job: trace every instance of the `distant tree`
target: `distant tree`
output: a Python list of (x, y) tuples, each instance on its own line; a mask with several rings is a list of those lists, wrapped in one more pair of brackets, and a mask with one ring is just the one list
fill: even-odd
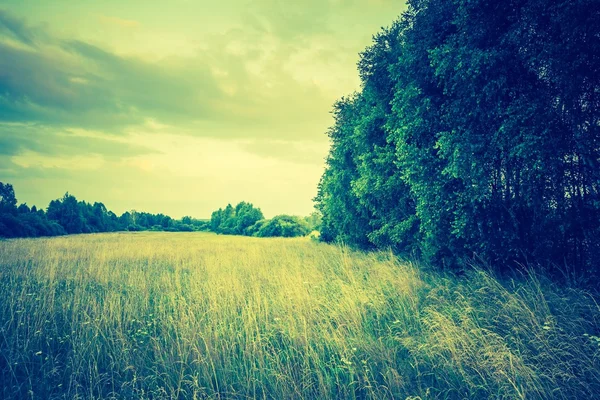
[(111, 211), (107, 211), (105, 222), (106, 222), (107, 231), (117, 231), (123, 229), (120, 225), (119, 223), (119, 219), (115, 213)]
[(62, 199), (51, 201), (48, 207), (47, 214), (48, 218), (57, 222), (64, 228), (67, 233), (71, 234), (84, 232), (85, 221), (83, 217), (81, 207), (76, 198), (67, 192)]
[(126, 211), (118, 217), (118, 221), (121, 230), (126, 230), (128, 226), (133, 224), (133, 220), (131, 216), (130, 212)]
[(152, 226), (149, 219), (150, 219), (151, 214), (143, 212), (138, 212), (137, 215), (136, 220), (136, 224), (145, 229), (150, 228), (148, 227)]
[(17, 207), (17, 200), (12, 185), (0, 183), (0, 237), (21, 237), (61, 235), (69, 233), (80, 233), (107, 232), (123, 230), (143, 230), (152, 227), (156, 230), (180, 231), (192, 231), (196, 229), (206, 229), (207, 222), (186, 217), (187, 224), (176, 223), (170, 217), (163, 214), (153, 214), (134, 211), (123, 213), (119, 218), (101, 202), (88, 203), (84, 201), (79, 201), (67, 192), (61, 199), (52, 200), (47, 207), (47, 212), (34, 206), (30, 209), (24, 202)]
[(31, 210), (26, 203), (23, 203), (18, 206), (17, 210), (19, 214), (27, 214), (31, 212)]
[(252, 225), (246, 228), (244, 232), (245, 237), (246, 236), (258, 236), (258, 232), (268, 223), (268, 220), (264, 219), (257, 221)]
[(231, 234), (244, 235), (247, 229), (253, 225), (258, 221), (264, 218), (262, 212), (259, 208), (255, 208), (251, 203), (241, 202), (236, 205), (235, 209), (230, 203), (224, 209), (220, 209), (212, 213), (211, 217), (210, 226), (212, 231), (221, 234)]
[(138, 225), (138, 217), (139, 213), (134, 209), (130, 211), (131, 220), (134, 225)]
[(92, 207), (92, 212), (90, 216), (90, 220), (88, 221), (89, 225), (93, 227), (94, 231), (99, 232), (107, 232), (107, 224), (106, 220), (107, 216), (107, 210), (104, 204), (99, 202), (95, 202)]
[(31, 209), (24, 203), (16, 207), (17, 201), (12, 185), (0, 183), (3, 195), (2, 202), (0, 202), (0, 237), (25, 237), (48, 236), (66, 234), (65, 230), (57, 222), (48, 220), (43, 210), (38, 210), (34, 205)]
[(83, 223), (81, 233), (90, 233), (99, 232), (99, 231), (93, 222), (94, 220), (94, 212), (93, 207), (91, 204), (84, 201), (79, 201), (78, 204)]
[(207, 221), (195, 219), (193, 221), (193, 225), (197, 231), (210, 231), (210, 221)]
[(261, 210), (253, 207), (252, 203), (240, 202), (235, 209), (235, 233), (239, 235), (243, 235), (246, 229), (251, 226), (258, 221), (264, 219), (264, 216)]
[(321, 226), (322, 220), (322, 215), (318, 212), (314, 211), (310, 215), (303, 218), (304, 221), (310, 230), (310, 231), (319, 230)]
[(127, 230), (130, 231), (134, 232), (141, 231), (142, 229), (142, 227), (138, 225), (134, 224), (131, 224), (127, 226)]
[(84, 221), (79, 204), (74, 196), (66, 193), (62, 200), (62, 209), (61, 218), (59, 222), (69, 234), (78, 233), (82, 233), (84, 226)]
[(161, 222), (162, 227), (166, 229), (167, 228), (171, 227), (173, 225), (173, 221), (171, 217), (168, 216), (164, 216)]
[(295, 237), (308, 235), (311, 231), (306, 222), (297, 217), (286, 215), (279, 215), (263, 223), (259, 230), (255, 234), (255, 236), (262, 237)]
[(12, 185), (8, 183), (4, 184), (0, 181), (0, 213), (17, 214), (17, 200), (15, 194), (14, 189)]
[(62, 209), (61, 205), (61, 201), (58, 199), (55, 200), (51, 200), (46, 210), (46, 214), (49, 220), (60, 221)]
[(220, 207), (219, 209), (215, 211), (211, 214), (210, 227), (212, 231), (216, 233), (220, 233), (220, 228), (223, 218), (223, 211)]
[(230, 203), (223, 210), (221, 223), (219, 227), (220, 233), (227, 234), (236, 234), (235, 226), (236, 228), (235, 210)]

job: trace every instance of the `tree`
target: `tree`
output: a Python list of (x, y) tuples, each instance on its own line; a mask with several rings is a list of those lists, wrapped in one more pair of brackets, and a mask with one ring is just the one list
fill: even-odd
[(23, 203), (18, 206), (17, 210), (19, 214), (27, 214), (31, 212), (31, 210), (27, 205), (26, 203)]
[(76, 198), (72, 195), (67, 192), (62, 200), (61, 209), (61, 218), (59, 221), (60, 225), (63, 226), (67, 233), (71, 234), (83, 232), (84, 222), (79, 204)]
[(214, 233), (219, 233), (221, 224), (223, 217), (223, 211), (220, 207), (218, 210), (214, 211), (211, 215), (210, 225), (211, 231), (216, 232)]
[(262, 211), (258, 208), (254, 208), (252, 204), (244, 202), (240, 202), (235, 209), (235, 232), (239, 235), (243, 235), (246, 229), (254, 224), (258, 221), (264, 219)]
[[(79, 201), (67, 192), (61, 199), (52, 200), (48, 205), (47, 212), (34, 206), (30, 208), (24, 203), (16, 207), (17, 201), (12, 185), (0, 183), (0, 237), (24, 237), (61, 235), (69, 233), (86, 233), (125, 230), (140, 230), (157, 226), (159, 230), (178, 230), (193, 231), (192, 225), (180, 224), (174, 225), (171, 218), (162, 214), (151, 214), (137, 211), (127, 212), (118, 217), (111, 211), (107, 210), (104, 204), (100, 202), (88, 203), (84, 201)], [(195, 224), (204, 229), (205, 222), (192, 220), (191, 217), (187, 217)]]
[(484, 0), (411, 0), (404, 17), (374, 37), (374, 43), (362, 53), (359, 68), (362, 90), (337, 102), (334, 107), (335, 125), (328, 131), (332, 144), (325, 172), (321, 179), (316, 204), (323, 217), (321, 239), (342, 241), (361, 247), (391, 247), (400, 252), (418, 253), (434, 265), (458, 267), (462, 259), (475, 256), (501, 269), (529, 261), (550, 265), (568, 263), (578, 277), (598, 275), (597, 259), (600, 254), (600, 67), (599, 14), (592, 0), (573, 2), (565, 0), (518, 0), (491, 2)]
[(17, 206), (16, 208), (17, 200), (15, 194), (14, 189), (12, 185), (8, 183), (4, 184), (0, 181), (0, 213), (17, 214)]
[(259, 208), (255, 208), (251, 203), (241, 202), (236, 205), (235, 209), (230, 203), (224, 209), (220, 209), (212, 213), (211, 217), (210, 226), (212, 231), (221, 234), (231, 234), (244, 235), (247, 229), (253, 225), (258, 221), (264, 218), (262, 212)]
[(167, 228), (171, 227), (173, 225), (173, 221), (171, 217), (169, 216), (164, 216), (161, 222), (162, 227), (166, 229)]
[(312, 212), (309, 216), (304, 217), (304, 221), (309, 228), (311, 232), (315, 230), (319, 230), (321, 226), (322, 222), (322, 216), (320, 212), (314, 211), (316, 212)]
[(55, 221), (61, 225), (67, 233), (71, 234), (82, 233), (84, 230), (84, 225), (85, 223), (80, 206), (76, 198), (67, 192), (62, 199), (59, 199), (51, 201), (48, 207), (47, 212), (48, 219)]
[(93, 205), (89, 223), (93, 228), (97, 232), (103, 232), (107, 231), (107, 221), (106, 223), (107, 210), (104, 204), (100, 202), (95, 202)]
[(278, 215), (262, 224), (262, 225), (255, 234), (255, 236), (262, 237), (292, 237), (305, 236), (310, 233), (310, 229), (307, 224), (297, 217), (286, 215)]
[(332, 143), (331, 150), (327, 160), (327, 167), (320, 181), (317, 195), (315, 199), (316, 207), (323, 215), (321, 238), (325, 241), (340, 241), (350, 243), (367, 249), (373, 245), (368, 241), (370, 215), (368, 211), (359, 201), (352, 189), (352, 183), (358, 176), (356, 161), (359, 151), (356, 147), (353, 138), (358, 111), (359, 94), (347, 98), (343, 98), (334, 105), (333, 113), (335, 121), (334, 126), (329, 129), (328, 134)]

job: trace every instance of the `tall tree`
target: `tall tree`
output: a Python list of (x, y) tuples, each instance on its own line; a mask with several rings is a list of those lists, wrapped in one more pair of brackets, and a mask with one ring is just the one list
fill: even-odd
[(532, 261), (547, 265), (568, 263), (579, 276), (599, 273), (594, 261), (600, 254), (600, 57), (600, 9), (593, 0), (570, 1), (566, 0), (411, 0), (404, 17), (374, 37), (373, 45), (363, 52), (359, 66), (362, 90), (334, 105), (335, 124), (329, 132), (332, 142), (327, 168), (322, 178), (316, 203), (323, 216), (323, 239), (341, 240), (364, 247), (366, 243), (381, 247), (391, 246), (400, 251), (419, 251), (427, 260), (439, 265), (458, 265), (461, 259), (475, 255), (502, 269), (519, 262)]
[(0, 213), (17, 214), (17, 200), (15, 194), (14, 189), (12, 185), (8, 183), (4, 184), (5, 183), (0, 182)]

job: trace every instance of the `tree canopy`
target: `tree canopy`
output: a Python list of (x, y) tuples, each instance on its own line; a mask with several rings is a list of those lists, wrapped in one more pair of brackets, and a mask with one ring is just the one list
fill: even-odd
[(0, 237), (26, 237), (49, 236), (69, 234), (123, 231), (159, 230), (172, 231), (185, 231), (208, 230), (208, 222), (188, 217), (184, 217), (179, 221), (162, 214), (154, 214), (132, 210), (125, 212), (120, 216), (107, 209), (103, 203), (99, 202), (89, 203), (79, 200), (67, 192), (62, 198), (50, 201), (46, 211), (35, 206), (30, 207), (24, 202), (17, 207), (17, 199), (12, 185), (0, 182)]
[(314, 229), (318, 227), (319, 221), (319, 214), (314, 214), (304, 218), (286, 215), (278, 215), (269, 220), (265, 219), (262, 212), (259, 208), (255, 208), (251, 203), (241, 202), (234, 207), (230, 204), (213, 212), (211, 216), (210, 229), (214, 232), (221, 234), (253, 236), (258, 237), (291, 237), (306, 236)]
[(332, 145), (315, 204), (323, 215), (322, 239), (330, 241), (336, 240), (366, 248), (391, 247), (400, 252), (415, 254), (436, 265), (454, 267), (472, 256), (502, 269), (526, 262), (563, 268), (567, 265), (572, 278), (597, 275), (600, 252), (600, 39), (600, 12), (594, 0), (571, 1), (567, 0), (410, 0), (405, 15), (375, 36), (372, 45), (363, 52), (358, 65), (362, 90), (338, 101), (334, 107), (335, 122), (328, 132)]
[(177, 220), (161, 213), (155, 214), (133, 210), (127, 211), (118, 216), (100, 202), (89, 203), (81, 201), (67, 192), (62, 198), (51, 201), (46, 210), (30, 207), (24, 203), (18, 205), (13, 186), (0, 182), (0, 237), (29, 237), (121, 231), (142, 231), (146, 230), (180, 232), (205, 231), (212, 231), (219, 234), (242, 235), (261, 237), (290, 237), (305, 236), (320, 227), (321, 217), (319, 213), (315, 212), (305, 218), (286, 215), (279, 215), (270, 220), (265, 219), (261, 210), (246, 202), (240, 202), (234, 208), (231, 204), (212, 213), (211, 220), (201, 220), (186, 216)]

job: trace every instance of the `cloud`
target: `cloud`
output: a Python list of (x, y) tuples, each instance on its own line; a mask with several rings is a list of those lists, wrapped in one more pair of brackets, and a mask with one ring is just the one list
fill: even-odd
[[(223, 139), (254, 138), (258, 140), (272, 140), (327, 143), (326, 130), (332, 122), (329, 110), (336, 99), (358, 87), (357, 73), (347, 66), (356, 63), (355, 35), (345, 35), (342, 41), (333, 33), (353, 29), (352, 23), (341, 22), (345, 16), (355, 16), (360, 11), (365, 20), (392, 7), (387, 0), (369, 1), (367, 8), (361, 0), (308, 0), (299, 4), (282, 0), (261, 0), (241, 6), (242, 23), (218, 33), (207, 33), (195, 42), (202, 44), (180, 56), (170, 55), (148, 58), (143, 55), (119, 51), (109, 45), (78, 38), (63, 39), (46, 29), (35, 27), (5, 11), (0, 13), (0, 122), (32, 123), (64, 130), (74, 128), (98, 131), (110, 136), (125, 136), (147, 130), (146, 121), (152, 120), (180, 134)], [(103, 14), (92, 13), (100, 24), (138, 28), (141, 36), (150, 34), (144, 27), (150, 23)], [(257, 146), (248, 146), (249, 150), (265, 155)], [(152, 30), (150, 37), (157, 37), (161, 32)], [(169, 8), (165, 12), (176, 12)]]
[[(110, 134), (124, 133), (128, 127), (139, 126), (150, 118), (166, 124), (180, 127), (181, 131), (195, 135), (217, 137), (240, 137), (248, 134), (243, 129), (248, 128), (261, 136), (279, 137), (286, 134), (288, 139), (300, 136), (320, 139), (329, 119), (327, 112), (332, 100), (316, 82), (299, 79), (288, 71), (291, 47), (278, 39), (258, 32), (233, 29), (213, 39), (209, 47), (196, 53), (194, 57), (168, 57), (158, 61), (149, 61), (140, 57), (119, 55), (108, 49), (78, 39), (62, 40), (46, 35), (44, 40), (38, 41), (35, 48), (24, 48), (6, 40), (0, 40), (0, 105), (3, 112), (0, 119), (6, 122), (33, 122), (54, 126), (103, 130)], [(28, 39), (27, 28), (22, 22), (15, 30), (20, 33), (14, 37)]]
[(296, 40), (309, 37), (318, 34), (329, 32), (330, 28), (329, 26), (331, 10), (331, 1), (327, 0), (305, 0), (301, 2), (293, 2), (285, 0), (262, 0), (249, 3), (244, 16), (247, 23), (262, 32), (267, 32), (284, 40)]
[(88, 131), (77, 129), (66, 130), (30, 123), (0, 123), (0, 156), (9, 157), (25, 154), (43, 157), (101, 157), (105, 159), (119, 159), (127, 157), (155, 154), (160, 150), (150, 148), (142, 144), (134, 142), (127, 138), (112, 136), (107, 136), (101, 132)]
[(122, 125), (135, 121), (136, 116), (129, 112), (128, 107), (116, 101), (113, 91), (106, 84), (105, 78), (97, 74), (86, 65), (85, 61), (68, 53), (63, 49), (47, 45), (37, 50), (26, 50), (0, 41), (0, 106), (3, 112), (0, 116), (0, 120), (8, 122), (35, 122), (61, 126), (72, 125), (93, 127), (102, 125), (110, 127)]
[(24, 21), (11, 15), (5, 11), (0, 9), (0, 32), (4, 34), (12, 37), (18, 41), (28, 45), (34, 45), (38, 40), (41, 33), (40, 29), (35, 29), (26, 25)]
[(0, 119), (11, 122), (28, 121), (64, 126), (75, 126), (87, 128), (103, 128), (109, 131), (117, 131), (124, 127), (141, 123), (149, 116), (166, 121), (190, 121), (196, 118), (206, 118), (212, 115), (211, 103), (220, 98), (221, 94), (206, 66), (198, 65), (192, 72), (189, 65), (168, 65), (146, 62), (140, 59), (123, 57), (87, 43), (74, 40), (65, 42), (58, 42), (58, 46), (43, 44), (36, 50), (28, 50), (0, 41), (0, 107), (4, 110)]

